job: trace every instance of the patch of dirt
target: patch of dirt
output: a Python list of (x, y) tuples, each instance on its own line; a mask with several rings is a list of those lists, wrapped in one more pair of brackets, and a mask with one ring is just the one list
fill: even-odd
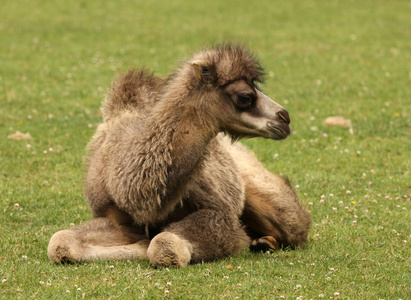
[(16, 131), (15, 133), (8, 136), (9, 139), (18, 140), (25, 140), (32, 139), (31, 135), (28, 133), (23, 133), (19, 131)]

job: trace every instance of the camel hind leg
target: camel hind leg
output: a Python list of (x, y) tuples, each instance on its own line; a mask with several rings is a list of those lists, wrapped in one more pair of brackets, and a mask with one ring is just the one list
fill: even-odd
[(72, 230), (63, 230), (59, 231), (53, 235), (49, 243), (48, 250), (48, 255), (51, 261), (58, 263), (63, 262), (83, 262), (92, 260), (107, 259), (143, 259), (147, 258), (147, 249), (150, 241), (144, 236), (133, 232), (132, 228), (115, 224), (114, 222), (106, 218), (98, 218), (93, 220), (89, 223)]
[(299, 201), (297, 196), (290, 186), (287, 180), (266, 171), (265, 177), (265, 181), (257, 181), (262, 178), (251, 177), (246, 180), (246, 201), (242, 219), (248, 228), (253, 240), (251, 247), (252, 250), (258, 250), (276, 249), (279, 247), (290, 247), (292, 248), (304, 246), (307, 240), (308, 231), (310, 223), (310, 217)]
[(295, 247), (302, 246), (306, 243), (310, 221), (310, 216), (302, 206), (297, 196), (287, 180), (268, 171), (262, 165), (250, 151), (240, 144), (236, 143), (231, 145), (227, 149), (233, 157), (241, 157), (241, 159), (236, 160), (237, 166), (244, 181), (246, 186), (246, 198), (245, 205), (241, 219), (248, 229), (248, 233), (252, 239), (251, 249), (259, 250), (272, 249), (276, 249), (281, 246), (286, 246)]

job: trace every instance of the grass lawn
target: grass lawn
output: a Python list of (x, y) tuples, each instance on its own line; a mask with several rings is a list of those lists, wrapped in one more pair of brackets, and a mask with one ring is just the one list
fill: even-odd
[[(3, 2), (0, 9), (0, 277), (0, 299), (108, 299), (163, 298), (186, 299), (302, 299), (332, 298), (351, 299), (409, 299), (411, 295), (410, 257), (411, 223), (411, 42), (410, 1), (396, 0), (327, 1), (323, 0), (297, 1), (264, 0), (192, 1), (173, 0), (145, 1), (74, 1), (17, 0)], [(85, 148), (101, 119), (100, 104), (113, 77), (133, 66), (144, 65), (164, 76), (176, 66), (177, 62), (203, 47), (225, 39), (248, 44), (258, 55), (267, 72), (264, 91), (290, 111), (293, 133), (287, 140), (280, 142), (258, 139), (244, 141), (270, 170), (288, 176), (313, 220), (307, 248), (293, 251), (253, 254), (247, 249), (236, 256), (180, 269), (154, 269), (145, 261), (110, 261), (68, 265), (53, 265), (45, 252), (53, 232), (87, 222), (92, 218), (82, 193)], [(326, 117), (338, 115), (351, 120), (353, 129), (324, 126)], [(30, 134), (31, 140), (15, 140), (8, 137), (17, 131)]]

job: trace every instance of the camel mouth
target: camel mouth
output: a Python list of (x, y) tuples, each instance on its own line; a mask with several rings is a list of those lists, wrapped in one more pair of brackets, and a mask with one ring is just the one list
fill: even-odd
[(272, 139), (279, 140), (287, 138), (291, 133), (291, 131), (290, 127), (286, 124), (282, 124), (280, 125), (275, 123), (269, 122), (267, 122), (267, 130), (270, 138)]

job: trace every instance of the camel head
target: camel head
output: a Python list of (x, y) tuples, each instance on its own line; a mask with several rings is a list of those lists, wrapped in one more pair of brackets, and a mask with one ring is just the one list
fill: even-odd
[(227, 133), (234, 139), (249, 137), (261, 137), (279, 140), (284, 139), (290, 134), (290, 118), (286, 109), (271, 99), (258, 89), (257, 83), (262, 82), (263, 70), (253, 56), (242, 47), (225, 46), (200, 54), (191, 61), (191, 65), (198, 89), (202, 94), (201, 98), (208, 103), (209, 115), (214, 115), (220, 130)]

